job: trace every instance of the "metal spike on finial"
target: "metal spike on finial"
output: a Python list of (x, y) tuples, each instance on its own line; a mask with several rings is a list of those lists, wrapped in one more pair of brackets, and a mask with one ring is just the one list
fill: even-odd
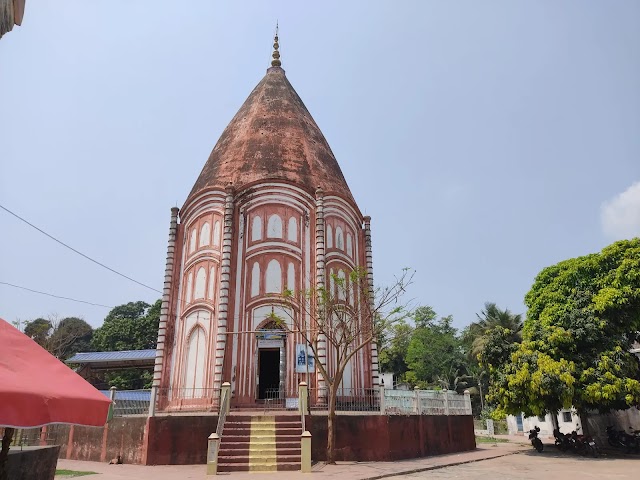
[(272, 54), (273, 61), (272, 59), (271, 63), (271, 67), (281, 67), (280, 55), (279, 51), (278, 32), (278, 21), (276, 25), (276, 30), (274, 38), (274, 42), (273, 46), (274, 50)]

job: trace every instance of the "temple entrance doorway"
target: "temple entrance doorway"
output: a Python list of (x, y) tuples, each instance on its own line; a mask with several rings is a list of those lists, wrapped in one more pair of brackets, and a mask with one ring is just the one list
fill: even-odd
[(258, 327), (256, 335), (257, 345), (256, 354), (256, 400), (263, 400), (269, 399), (273, 400), (282, 398), (284, 392), (281, 391), (285, 383), (286, 359), (285, 349), (286, 339), (286, 332), (275, 322), (267, 319), (263, 324)]
[(258, 361), (259, 365), (258, 399), (270, 399), (279, 398), (280, 376), (280, 348), (261, 348), (259, 351)]

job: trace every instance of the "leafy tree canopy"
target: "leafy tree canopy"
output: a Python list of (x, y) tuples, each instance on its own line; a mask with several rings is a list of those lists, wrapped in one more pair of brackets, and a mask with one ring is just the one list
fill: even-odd
[[(488, 341), (487, 345), (494, 350), (482, 352), (486, 362), (490, 365), (493, 381), (491, 395), (507, 413), (523, 412), (528, 415), (536, 415), (574, 406), (581, 412), (594, 409), (604, 412), (614, 409), (623, 409), (640, 404), (640, 371), (638, 358), (629, 352), (640, 331), (640, 238), (613, 243), (598, 253), (563, 261), (540, 272), (525, 299), (528, 309), (521, 344), (515, 346), (513, 352), (499, 352), (494, 349), (496, 342)], [(498, 363), (507, 354), (510, 360), (503, 365)], [(495, 335), (504, 336), (509, 332), (499, 331)]]
[(91, 351), (91, 340), (93, 333), (93, 329), (87, 322), (80, 318), (74, 317), (69, 317), (59, 320), (54, 315), (48, 319), (40, 318), (27, 322), (23, 332), (30, 337), (57, 358), (65, 360), (80, 351)]
[(32, 321), (27, 321), (24, 330), (24, 334), (32, 338), (35, 342), (44, 347), (46, 346), (46, 342), (50, 335), (50, 333), (53, 328), (51, 321), (43, 318), (38, 318)]
[[(150, 349), (156, 348), (161, 304), (161, 300), (157, 300), (152, 306), (142, 301), (132, 302), (118, 306), (111, 310), (105, 319), (103, 325), (94, 332), (92, 344), (96, 351), (112, 351)], [(104, 382), (109, 386), (114, 386), (119, 389), (131, 389), (150, 388), (152, 380), (151, 370), (117, 370), (106, 372), (104, 376)]]
[(487, 302), (484, 309), (477, 316), (478, 320), (469, 326), (469, 332), (472, 338), (470, 354), (475, 360), (480, 355), (490, 335), (495, 328), (500, 327), (507, 343), (512, 343), (521, 342), (523, 326), (522, 315), (518, 314), (514, 314), (507, 309), (501, 310), (494, 302)]
[(407, 380), (423, 388), (430, 386), (453, 388), (458, 386), (458, 380), (465, 373), (466, 361), (461, 342), (457, 335), (457, 331), (452, 325), (453, 318), (449, 316), (436, 320), (436, 315), (431, 307), (418, 307), (413, 315), (416, 326), (408, 346), (406, 361), (409, 369), (406, 375)]
[(156, 348), (161, 300), (157, 300), (153, 306), (142, 301), (132, 302), (118, 306), (111, 310), (106, 317), (102, 326), (95, 330), (92, 343), (96, 351), (111, 351), (150, 349)]
[(380, 371), (392, 373), (400, 378), (401, 382), (408, 369), (406, 359), (409, 346), (414, 328), (403, 320), (390, 326), (389, 332), (384, 335), (388, 338), (383, 339), (379, 354), (379, 361)]
[(49, 342), (51, 349), (58, 358), (67, 359), (79, 352), (91, 351), (91, 342), (93, 334), (93, 329), (87, 322), (80, 318), (74, 317), (69, 317), (61, 320), (57, 325), (50, 337)]

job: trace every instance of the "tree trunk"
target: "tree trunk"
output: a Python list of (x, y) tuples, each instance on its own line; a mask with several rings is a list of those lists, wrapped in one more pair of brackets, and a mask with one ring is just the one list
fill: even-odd
[(581, 424), (582, 430), (582, 434), (586, 435), (590, 435), (590, 431), (588, 423), (588, 414), (585, 412), (579, 412), (579, 416)]
[(8, 457), (9, 447), (14, 433), (14, 429), (6, 427), (4, 431), (4, 435), (2, 439), (0, 454), (0, 480), (8, 480)]
[(485, 410), (484, 409), (484, 402), (482, 386), (482, 381), (480, 381), (479, 383), (478, 381), (479, 392), (481, 407), (481, 411)]
[(334, 452), (335, 444), (335, 433), (334, 424), (336, 403), (337, 385), (336, 383), (330, 385), (329, 392), (329, 405), (327, 423), (328, 421), (327, 448), (327, 464), (335, 464)]
[(552, 423), (553, 429), (559, 431), (559, 426), (558, 411), (554, 411), (556, 412), (550, 412)]

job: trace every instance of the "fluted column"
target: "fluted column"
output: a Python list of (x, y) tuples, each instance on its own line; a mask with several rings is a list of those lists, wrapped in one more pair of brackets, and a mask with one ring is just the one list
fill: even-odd
[(233, 187), (230, 185), (225, 188), (226, 193), (225, 204), (221, 265), (220, 269), (221, 273), (220, 280), (219, 301), (217, 317), (217, 328), (216, 349), (214, 369), (214, 389), (221, 388), (224, 357), (227, 340), (227, 330), (231, 268), (231, 255), (233, 235), (233, 214), (234, 210), (233, 193)]
[(152, 389), (152, 396), (149, 411), (150, 416), (155, 415), (155, 407), (157, 391), (160, 386), (165, 355), (165, 345), (167, 325), (170, 316), (169, 312), (172, 286), (172, 281), (175, 257), (175, 248), (177, 228), (177, 220), (179, 209), (175, 206), (171, 211), (169, 237), (167, 251), (163, 292), (159, 322), (156, 351)]
[[(372, 310), (375, 299), (374, 294), (373, 269), (372, 254), (371, 227), (370, 225), (371, 221), (371, 216), (365, 216), (364, 219), (365, 260), (366, 269), (369, 294), (369, 301)], [(377, 387), (379, 383), (378, 360), (377, 339), (373, 339), (371, 350), (372, 364), (372, 382), (374, 387)], [(373, 318), (369, 320), (373, 322)]]
[[(325, 232), (324, 209), (323, 191), (319, 186), (316, 190), (316, 250), (316, 287), (319, 291), (325, 287)], [(327, 353), (326, 348), (326, 338), (324, 334), (319, 334), (318, 341), (318, 361), (326, 370), (327, 366), (326, 357)], [(318, 375), (318, 395), (320, 399), (326, 396), (326, 383), (322, 375)], [(321, 318), (323, 311), (317, 311), (317, 318)], [(313, 328), (313, 324), (309, 327)]]

